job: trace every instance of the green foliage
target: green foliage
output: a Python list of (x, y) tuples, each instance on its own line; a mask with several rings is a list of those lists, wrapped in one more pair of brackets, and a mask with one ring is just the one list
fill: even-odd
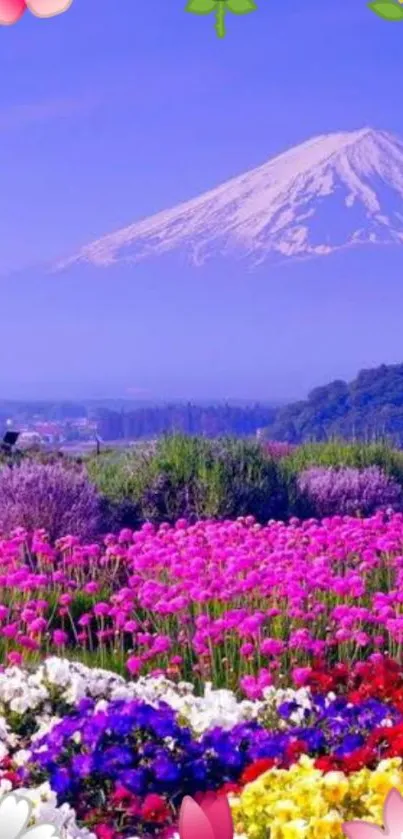
[(215, 0), (189, 0), (186, 11), (197, 14), (210, 14), (215, 8), (216, 4)]
[(226, 0), (226, 6), (232, 13), (237, 14), (246, 14), (256, 10), (257, 8), (256, 4), (251, 0)]
[(331, 466), (335, 467), (348, 466), (361, 469), (376, 465), (403, 484), (403, 453), (392, 448), (386, 443), (372, 443), (367, 444), (359, 442), (351, 443), (335, 439), (325, 444), (310, 443), (299, 446), (283, 460), (284, 469), (294, 472), (300, 472), (312, 466)]
[(217, 35), (221, 38), (225, 37), (226, 31), (225, 24), (225, 20), (227, 12), (231, 12), (237, 15), (244, 15), (256, 10), (258, 8), (253, 0), (189, 0), (185, 10), (194, 14), (201, 15), (206, 15), (214, 13), (216, 20), (215, 27)]
[(403, 365), (383, 365), (378, 368), (361, 371), (355, 380), (349, 383), (337, 380), (326, 386), (314, 389), (309, 395), (307, 400), (291, 404), (279, 410), (274, 423), (269, 426), (267, 432), (268, 439), (297, 443), (312, 441), (328, 441), (336, 437), (353, 440), (362, 440), (370, 443), (380, 439), (397, 446), (403, 446)]
[(368, 4), (368, 7), (380, 17), (384, 19), (394, 21), (399, 20), (403, 20), (403, 8), (397, 3), (392, 0), (377, 0)]
[(212, 441), (205, 438), (171, 435), (160, 439), (154, 447), (144, 452), (137, 449), (118, 455), (109, 453), (88, 461), (88, 472), (100, 491), (116, 506), (123, 503), (130, 504), (135, 518), (139, 521), (150, 520), (157, 523), (164, 521), (172, 522), (183, 517), (192, 520), (199, 518), (233, 518), (243, 515), (254, 515), (261, 523), (271, 518), (283, 518), (287, 511), (287, 500), (278, 464), (266, 455), (258, 443), (230, 438)]

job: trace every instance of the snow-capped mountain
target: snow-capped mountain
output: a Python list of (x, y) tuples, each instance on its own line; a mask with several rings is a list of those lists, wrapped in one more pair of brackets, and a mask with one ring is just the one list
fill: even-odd
[(104, 266), (119, 262), (135, 262), (173, 251), (184, 251), (191, 263), (200, 264), (212, 257), (227, 256), (247, 257), (254, 264), (276, 256), (299, 257), (329, 254), (339, 249), (361, 244), (403, 244), (403, 142), (388, 133), (367, 128), (355, 132), (334, 133), (317, 137), (287, 151), (245, 174), (238, 176), (197, 198), (107, 235), (84, 247), (72, 258), (60, 264), (59, 269), (81, 261)]

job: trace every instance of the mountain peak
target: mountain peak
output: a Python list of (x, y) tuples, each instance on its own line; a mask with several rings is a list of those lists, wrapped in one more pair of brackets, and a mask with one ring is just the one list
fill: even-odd
[(339, 249), (361, 244), (403, 244), (403, 142), (389, 133), (366, 127), (355, 131), (338, 132), (317, 136), (276, 156), (262, 165), (215, 188), (194, 199), (105, 236), (81, 249), (78, 254), (56, 267), (63, 268), (76, 262), (86, 262), (106, 266), (116, 262), (136, 262), (172, 251), (184, 251), (193, 264), (201, 264), (211, 257), (222, 256), (246, 257), (255, 264), (276, 256), (301, 257), (329, 254)]

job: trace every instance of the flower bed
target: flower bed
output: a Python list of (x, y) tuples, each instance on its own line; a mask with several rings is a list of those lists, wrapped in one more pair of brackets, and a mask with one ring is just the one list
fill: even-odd
[(41, 532), (29, 540), (25, 532), (17, 532), (11, 540), (0, 540), (0, 636), (3, 654), (9, 663), (30, 662), (54, 651), (125, 673), (127, 668), (133, 676), (155, 672), (189, 680), (200, 688), (207, 681), (233, 689), (241, 687), (250, 699), (260, 698), (263, 687), (284, 682), (293, 666), (304, 666), (321, 656), (331, 661), (352, 660), (377, 650), (388, 650), (391, 655), (399, 655), (403, 634), (403, 619), (400, 613), (403, 558), (403, 515), (377, 515), (369, 519), (339, 518), (284, 524), (276, 521), (263, 528), (248, 519), (235, 522), (200, 522), (190, 527), (179, 521), (175, 528), (144, 526), (139, 532), (126, 531), (106, 537), (104, 545), (81, 545), (70, 536), (52, 546)]
[[(78, 836), (90, 830), (100, 839), (115, 839), (119, 836), (159, 836), (174, 830), (182, 797), (212, 790), (230, 795), (237, 831), (257, 839), (262, 834), (265, 809), (278, 839), (299, 826), (304, 837), (327, 835), (341, 836), (341, 822), (348, 817), (377, 818), (385, 792), (394, 784), (403, 790), (403, 715), (400, 702), (403, 667), (377, 655), (374, 660), (331, 674), (319, 669), (294, 674), (310, 684), (285, 690), (267, 687), (260, 701), (239, 700), (232, 692), (208, 687), (203, 697), (196, 697), (190, 684), (170, 682), (164, 677), (127, 681), (114, 674), (51, 657), (30, 673), (13, 666), (0, 675), (0, 794), (12, 787), (33, 788), (41, 816), (58, 824), (64, 836)], [(319, 692), (318, 683), (332, 677), (331, 692)], [(362, 790), (362, 796), (353, 807), (351, 794)], [(303, 799), (307, 788), (316, 790), (310, 801)]]
[[(44, 533), (16, 532), (11, 539), (0, 539), (0, 640), (2, 659), (8, 666), (0, 675), (0, 794), (10, 787), (33, 787), (39, 807), (47, 808), (68, 837), (91, 831), (100, 839), (132, 839), (137, 836), (168, 837), (177, 827), (178, 808), (184, 795), (212, 791), (230, 794), (238, 832), (259, 839), (270, 822), (271, 838), (340, 836), (342, 819), (355, 817), (353, 798), (362, 800), (362, 818), (379, 819), (382, 795), (394, 784), (402, 788), (403, 730), (403, 668), (392, 658), (400, 656), (403, 633), (403, 515), (379, 514), (367, 519), (341, 518), (258, 525), (251, 519), (144, 528), (106, 537), (104, 544), (82, 545), (71, 536), (51, 545)], [(312, 798), (304, 803), (303, 794), (309, 786)]]

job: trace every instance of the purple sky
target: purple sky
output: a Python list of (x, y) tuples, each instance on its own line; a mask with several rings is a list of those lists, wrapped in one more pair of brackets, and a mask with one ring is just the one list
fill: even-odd
[[(307, 318), (313, 306), (317, 318), (326, 308), (313, 278), (304, 295), (299, 288), (266, 282), (267, 311), (281, 311), (290, 331), (310, 342), (303, 377), (294, 356), (298, 349), (291, 343), (281, 348), (281, 376), (272, 358), (280, 345), (263, 330), (256, 345), (256, 320), (262, 307), (245, 314), (245, 296), (236, 291), (228, 307), (229, 282), (201, 291), (196, 276), (185, 287), (173, 275), (166, 301), (139, 285), (130, 304), (144, 314), (129, 321), (125, 301), (111, 300), (105, 273), (100, 280), (94, 305), (94, 285), (69, 291), (58, 278), (39, 280), (34, 265), (68, 255), (93, 238), (200, 193), (317, 133), (371, 126), (403, 134), (402, 86), (403, 26), (378, 20), (362, 0), (325, 3), (321, 0), (258, 0), (259, 10), (246, 18), (228, 17), (228, 37), (222, 42), (215, 37), (212, 20), (184, 14), (184, 0), (75, 0), (68, 14), (43, 22), (28, 14), (18, 25), (0, 30), (0, 76), (3, 80), (0, 107), (1, 180), (0, 203), (0, 272), (29, 269), (21, 282), (17, 276), (2, 279), (4, 295), (13, 300), (13, 315), (2, 316), (0, 355), (13, 361), (13, 371), (0, 373), (4, 394), (33, 392), (38, 381), (38, 396), (59, 384), (61, 393), (80, 385), (81, 392), (93, 382), (107, 390), (132, 386), (160, 394), (258, 396), (291, 395), (331, 375), (350, 375), (361, 364), (403, 360), (403, 347), (388, 334), (389, 309), (382, 309), (386, 337), (372, 354), (371, 327), (376, 311), (368, 298), (364, 303), (365, 321), (358, 325), (354, 352), (334, 346), (326, 363), (316, 364), (317, 350)], [(225, 350), (242, 325), (245, 353)], [(366, 292), (365, 277), (356, 277), (357, 311)], [(218, 333), (210, 338), (212, 359), (202, 343), (211, 322)], [(133, 324), (133, 344), (122, 341), (121, 332)], [(401, 300), (397, 280), (391, 292), (395, 306)], [(328, 294), (337, 296), (337, 280), (330, 280)], [(177, 331), (179, 338), (164, 352), (169, 336)], [(345, 290), (340, 283), (339, 309), (343, 311)], [(100, 338), (109, 322), (108, 347)], [(192, 334), (198, 336), (199, 344), (186, 348)], [(220, 354), (219, 374), (210, 368)], [(196, 307), (205, 321), (193, 322)], [(158, 322), (159, 339), (149, 339)], [(184, 306), (171, 307), (176, 295)], [(88, 356), (88, 335), (94, 352)], [(299, 308), (292, 305), (302, 295)]]

